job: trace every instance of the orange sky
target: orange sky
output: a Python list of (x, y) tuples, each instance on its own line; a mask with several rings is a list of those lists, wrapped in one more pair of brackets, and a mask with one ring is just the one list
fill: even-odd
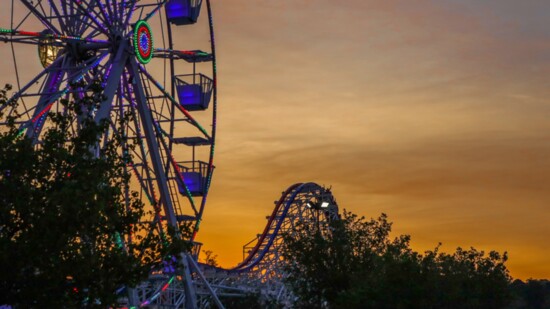
[(223, 265), (231, 266), (242, 258), (241, 246), (261, 231), (275, 200), (283, 189), (295, 182), (312, 181), (332, 186), (340, 207), (371, 218), (385, 211), (394, 222), (394, 232), (411, 234), (416, 250), (430, 249), (442, 241), (444, 250), (452, 251), (458, 246), (509, 251), (508, 265), (514, 278), (550, 278), (550, 121), (549, 87), (550, 51), (549, 3), (541, 1), (450, 1), (305, 0), (259, 1), (215, 1), (220, 77), (220, 115), (215, 177), (199, 240), (218, 254)]
[[(295, 182), (312, 181), (332, 186), (340, 207), (371, 218), (385, 211), (394, 223), (394, 232), (411, 234), (413, 247), (420, 251), (433, 248), (442, 241), (444, 250), (451, 251), (458, 246), (509, 251), (509, 268), (514, 278), (550, 278), (550, 121), (550, 47), (550, 2), (533, 0), (396, 0), (392, 1), (364, 0), (331, 1), (327, 0), (213, 0), (219, 63), (219, 125), (215, 172), (208, 204), (198, 239), (217, 254), (222, 266), (234, 266), (242, 257), (242, 245), (260, 233), (279, 193)], [(0, 57), (9, 59), (8, 45), (0, 44)], [(1, 61), (1, 72), (8, 72), (12, 62)], [(37, 66), (25, 62), (25, 69)]]

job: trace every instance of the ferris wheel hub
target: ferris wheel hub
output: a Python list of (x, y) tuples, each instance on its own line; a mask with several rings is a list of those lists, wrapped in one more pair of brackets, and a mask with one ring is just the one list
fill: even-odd
[(95, 56), (98, 49), (102, 47), (95, 43), (91, 43), (72, 41), (68, 41), (66, 47), (67, 51), (76, 62), (82, 62), (90, 59)]

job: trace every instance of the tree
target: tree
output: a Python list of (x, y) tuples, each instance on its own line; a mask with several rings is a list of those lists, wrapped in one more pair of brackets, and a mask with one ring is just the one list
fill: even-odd
[(204, 263), (210, 266), (216, 267), (220, 266), (219, 265), (217, 261), (217, 255), (212, 252), (214, 251), (208, 250), (203, 250), (203, 252), (205, 255), (204, 259)]
[(483, 251), (457, 249), (454, 254), (439, 253), (438, 247), (421, 255), (410, 248), (410, 236), (404, 235), (390, 239), (391, 224), (384, 213), (377, 219), (367, 220), (345, 210), (341, 220), (331, 221), (326, 229), (311, 226), (307, 223), (300, 224), (294, 233), (285, 235), (282, 253), (285, 261), (286, 282), (297, 298), (295, 304), (297, 308), (494, 308), (502, 308), (511, 299), (508, 287), (510, 280), (505, 264), (508, 256), (493, 251), (486, 255)]
[(527, 309), (539, 309), (550, 308), (550, 280), (544, 280), (528, 279), (525, 283), (519, 279), (517, 279), (511, 284), (511, 288), (514, 295), (515, 301), (513, 305), (506, 309), (514, 309), (518, 308)]
[[(65, 111), (61, 113), (49, 113), (51, 126), (45, 128), (40, 144), (36, 145), (20, 131), (15, 121), (17, 115), (0, 115), (0, 119), (7, 121), (7, 130), (0, 133), (0, 289), (0, 304), (9, 304), (17, 307), (72, 308), (114, 306), (120, 296), (114, 293), (122, 287), (135, 285), (146, 278), (152, 267), (162, 262), (162, 258), (183, 248), (181, 244), (170, 240), (164, 243), (156, 233), (145, 234), (146, 224), (139, 222), (146, 212), (144, 206), (135, 191), (126, 196), (124, 189), (129, 187), (129, 175), (125, 167), (132, 159), (127, 153), (119, 154), (123, 141), (121, 132), (115, 132), (99, 151), (93, 151), (110, 124), (107, 120), (96, 124), (91, 115), (85, 112), (94, 110), (102, 100), (102, 89), (97, 85), (92, 85), (93, 93), (87, 94), (76, 102), (61, 101)], [(0, 94), (0, 105), (18, 103), (6, 101), (7, 86)], [(79, 130), (74, 130), (74, 123), (79, 120)], [(133, 242), (128, 242), (128, 235), (132, 235)], [(119, 121), (129, 121), (128, 116)]]

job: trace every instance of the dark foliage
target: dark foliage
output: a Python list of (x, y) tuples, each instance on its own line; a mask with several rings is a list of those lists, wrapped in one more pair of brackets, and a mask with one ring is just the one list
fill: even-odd
[(285, 236), (283, 255), (286, 261), (287, 282), (296, 296), (295, 308), (484, 308), (503, 308), (511, 299), (509, 287), (510, 277), (505, 266), (507, 255), (492, 251), (488, 254), (473, 248), (466, 250), (459, 248), (452, 254), (442, 253), (436, 248), (423, 254), (413, 251), (410, 247), (410, 237), (405, 235), (390, 240), (391, 224), (383, 213), (378, 219), (368, 221), (349, 212), (344, 212), (343, 219), (331, 222), (328, 231), (304, 224), (300, 226), (295, 234)]
[[(249, 293), (251, 294), (246, 294), (239, 297), (221, 297), (220, 300), (226, 309), (262, 308), (263, 309), (283, 309), (284, 307), (272, 300), (266, 299), (260, 296), (260, 293)], [(215, 309), (218, 307), (213, 304), (211, 304), (210, 308)]]
[[(118, 154), (124, 141), (121, 132), (115, 132), (109, 140), (101, 142), (101, 150), (97, 145), (109, 125), (108, 121), (97, 124), (86, 111), (95, 109), (101, 100), (101, 89), (94, 87), (96, 91), (75, 102), (63, 101), (64, 113), (49, 113), (51, 126), (45, 127), (41, 145), (34, 145), (31, 140), (20, 133), (15, 121), (17, 115), (0, 115), (0, 119), (7, 120), (10, 124), (0, 136), (0, 304), (10, 304), (20, 308), (61, 308), (104, 307), (115, 304), (118, 297), (114, 292), (122, 286), (134, 286), (146, 277), (150, 271), (171, 250), (177, 251), (183, 249), (181, 243), (172, 247), (163, 245), (163, 241), (154, 233), (146, 233), (147, 226), (139, 222), (145, 211), (144, 205), (135, 192), (124, 191), (129, 185), (129, 175), (125, 167), (131, 159), (127, 154)], [(6, 103), (6, 89), (0, 95), (0, 106)], [(78, 118), (79, 130), (73, 129)], [(128, 235), (132, 235), (133, 242), (128, 242)], [(128, 116), (120, 121), (128, 121)]]
[(511, 289), (514, 296), (514, 302), (506, 309), (550, 309), (550, 280), (541, 280), (529, 279), (525, 282), (518, 279), (511, 284)]
[(210, 266), (216, 267), (220, 266), (219, 265), (217, 261), (217, 255), (212, 252), (214, 251), (208, 250), (204, 250), (201, 252), (203, 252), (205, 256), (203, 260), (204, 263)]

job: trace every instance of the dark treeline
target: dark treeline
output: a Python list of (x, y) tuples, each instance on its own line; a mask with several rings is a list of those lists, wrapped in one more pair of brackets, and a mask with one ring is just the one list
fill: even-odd
[(367, 220), (349, 212), (344, 212), (341, 219), (330, 222), (328, 226), (322, 227), (308, 223), (301, 224), (293, 234), (285, 237), (283, 256), (287, 262), (288, 284), (298, 298), (294, 304), (296, 308), (424, 308), (503, 308), (510, 303), (512, 296), (509, 289), (510, 276), (506, 267), (507, 255), (492, 251), (488, 253), (471, 248), (467, 250), (458, 247), (453, 254), (440, 252), (439, 246), (432, 250), (420, 253), (410, 248), (410, 235), (400, 235), (394, 238), (390, 237), (392, 224), (384, 213), (377, 219)]
[(471, 248), (467, 250), (458, 247), (453, 253), (440, 252), (439, 246), (422, 254), (410, 249), (410, 236), (404, 235), (390, 238), (392, 224), (383, 213), (378, 219), (367, 219), (345, 211), (340, 220), (331, 222), (324, 226), (314, 222), (301, 222), (291, 234), (285, 235), (282, 253), (286, 262), (286, 284), (296, 297), (291, 304), (282, 304), (253, 294), (241, 299), (224, 299), (225, 308), (285, 308), (386, 309), (430, 308), (437, 309), (550, 309), (550, 280), (513, 280), (505, 264), (508, 258), (507, 254), (494, 251), (486, 252)]
[(453, 309), (470, 308), (488, 309), (515, 308), (550, 308), (550, 286), (547, 281), (530, 280), (525, 283), (519, 280), (513, 281), (505, 264), (508, 258), (507, 254), (494, 251), (486, 252), (471, 248), (467, 250), (458, 247), (453, 253), (440, 252), (439, 247), (423, 253), (416, 252), (410, 246), (410, 235), (400, 235), (392, 239), (390, 235), (392, 224), (383, 213), (378, 219), (367, 220), (344, 210), (341, 220), (334, 221), (323, 227), (318, 224), (302, 223), (293, 234), (286, 235), (283, 255), (286, 261), (287, 283), (297, 297), (292, 307), (299, 308), (447, 308)]
[(521, 309), (525, 308), (534, 309), (545, 309), (550, 308), (550, 280), (539, 280), (529, 279), (525, 282), (516, 278), (510, 285), (513, 300), (511, 304), (507, 309)]
[(285, 235), (282, 251), (285, 261), (285, 278), (287, 286), (296, 297), (289, 303), (282, 304), (253, 295), (242, 299), (226, 299), (226, 308), (260, 307), (265, 308), (305, 308), (384, 309), (415, 308), (430, 309), (489, 309), (550, 308), (550, 281), (543, 280), (514, 281), (505, 265), (508, 258), (506, 253), (480, 251), (474, 248), (466, 249), (458, 248), (452, 253), (440, 252), (439, 247), (420, 253), (411, 249), (409, 235), (390, 236), (392, 224), (383, 213), (379, 218), (367, 220), (345, 210), (340, 220), (330, 222), (323, 226), (315, 222), (301, 222), (292, 233)]

